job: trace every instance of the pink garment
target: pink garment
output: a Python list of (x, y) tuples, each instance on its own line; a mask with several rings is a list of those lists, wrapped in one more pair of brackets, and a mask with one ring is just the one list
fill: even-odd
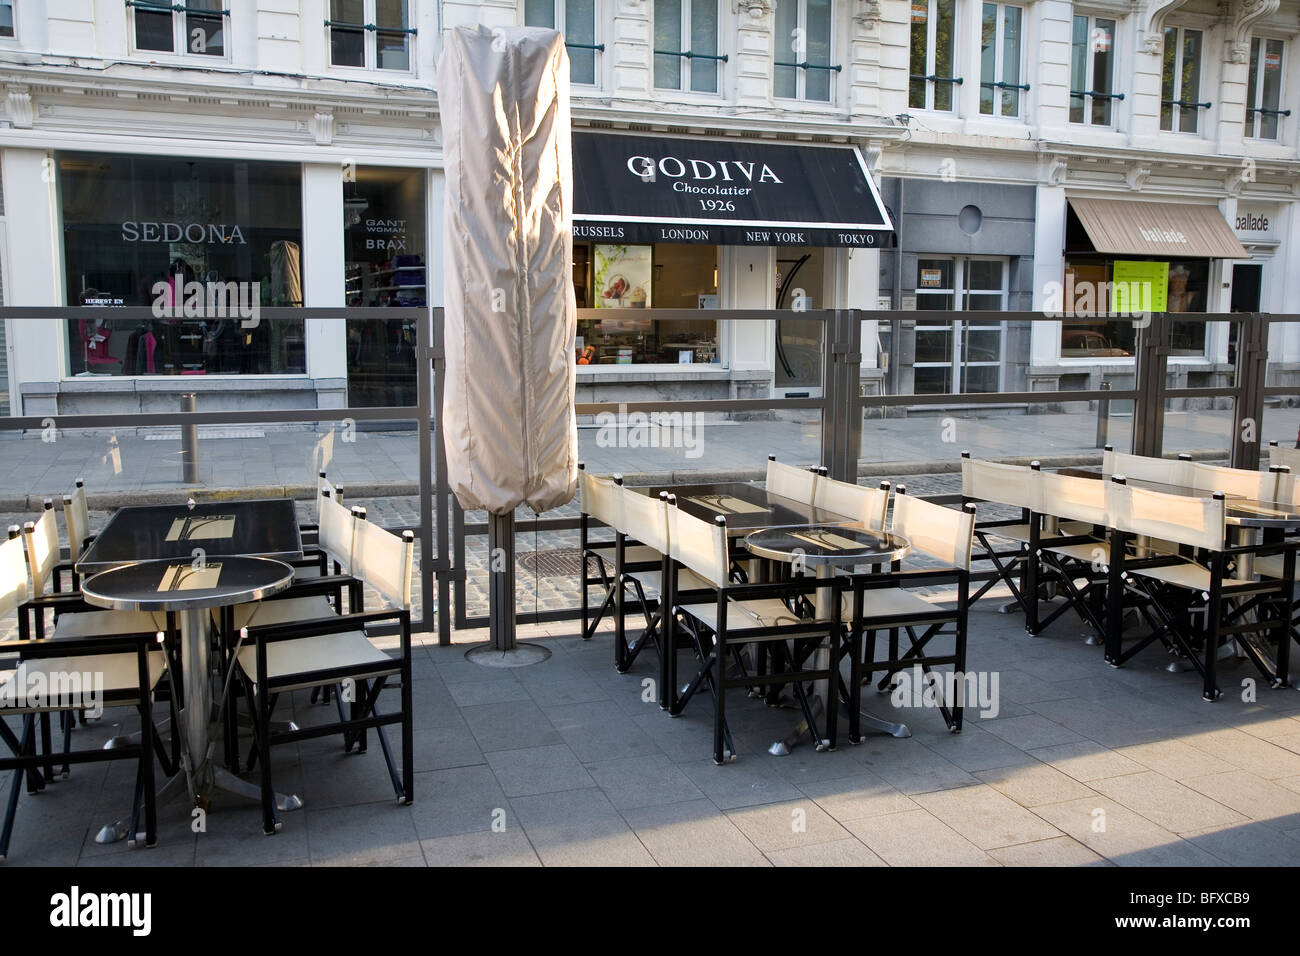
[(146, 355), (146, 368), (148, 374), (155, 374), (155, 362), (154, 357), (157, 345), (157, 340), (152, 332), (146, 332), (143, 339)]

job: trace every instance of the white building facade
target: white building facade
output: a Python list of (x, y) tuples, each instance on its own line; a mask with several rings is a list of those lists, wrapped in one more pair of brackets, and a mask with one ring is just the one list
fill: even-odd
[[(713, 321), (707, 310), (788, 308), (951, 309), (951, 322), (864, 322), (864, 389), (906, 393), (1072, 389), (1133, 375), (1131, 328), (1062, 322), (1020, 327), (967, 313), (1059, 307), (1063, 289), (1106, 288), (1128, 276), (1159, 276), (1170, 311), (1291, 311), (1287, 279), (1300, 273), (1300, 5), (1294, 0), (1027, 2), (859, 0), (226, 0), (166, 4), (143, 0), (0, 1), (0, 199), (0, 278), (5, 306), (150, 304), (162, 291), (175, 312), (155, 322), (68, 323), (53, 342), (45, 323), (4, 323), (1, 415), (173, 410), (180, 392), (200, 392), (200, 408), (336, 406), (407, 403), (414, 381), (413, 322), (310, 322), (269, 330), (185, 318), (185, 283), (232, 283), (265, 305), (422, 307), (441, 303), (442, 157), (434, 76), (442, 31), (461, 24), (556, 26), (571, 48), (574, 129), (601, 135), (857, 149), (876, 180), (898, 237), (886, 246), (709, 243), (684, 232), (634, 246), (575, 240), (574, 280), (581, 305), (629, 309), (581, 324), (580, 400), (817, 394), (819, 333), (816, 323)], [(1174, 373), (1186, 384), (1222, 384), (1234, 349), (1228, 330), (1213, 326), (1180, 332)], [(1273, 381), (1300, 380), (1300, 329), (1275, 329), (1269, 356)], [(629, 312), (641, 305), (702, 309), (700, 321), (668, 327)]]

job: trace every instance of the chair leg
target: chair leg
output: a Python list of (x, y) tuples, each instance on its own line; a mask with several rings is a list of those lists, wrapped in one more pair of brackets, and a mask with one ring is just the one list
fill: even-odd
[(154, 847), (157, 841), (156, 798), (156, 785), (153, 758), (153, 737), (155, 730), (153, 723), (150, 703), (147, 692), (144, 700), (140, 707), (141, 731), (141, 753), (140, 760), (142, 775), (145, 821), (145, 847)]
[(46, 711), (40, 714), (41, 748), (46, 757), (44, 765), (44, 778), (47, 783), (54, 782), (54, 770), (52, 736), (52, 725), (50, 712)]
[[(16, 811), (22, 788), (22, 780), (27, 772), (22, 768), (16, 768), (13, 772), (13, 776), (2, 830), (0, 830), (0, 862), (4, 861), (8, 855)], [(31, 715), (26, 715), (23, 722), (24, 726), (23, 734), (18, 746), (16, 756), (23, 756), (29, 748), (29, 739), (32, 728)]]
[(714, 763), (720, 765), (726, 762), (727, 756), (724, 745), (725, 709), (724, 666), (724, 657), (721, 638), (718, 638), (719, 647), (714, 653), (713, 664), (714, 681)]
[(281, 825), (276, 813), (271, 767), (270, 750), (270, 709), (269, 694), (266, 687), (258, 686), (255, 693), (257, 704), (257, 711), (254, 720), (258, 738), (261, 769), (260, 775), (264, 833), (269, 835), (280, 831)]

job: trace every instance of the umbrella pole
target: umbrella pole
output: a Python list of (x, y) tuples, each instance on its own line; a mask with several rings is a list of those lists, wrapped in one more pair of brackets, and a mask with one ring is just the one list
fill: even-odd
[(515, 523), (514, 512), (500, 515), (488, 514), (489, 571), (489, 602), (490, 632), (492, 647), (499, 651), (513, 651), (516, 646), (515, 591)]

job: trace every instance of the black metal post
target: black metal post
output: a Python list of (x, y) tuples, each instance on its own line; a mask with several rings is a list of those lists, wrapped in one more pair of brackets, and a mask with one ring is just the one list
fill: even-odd
[[(181, 426), (183, 481), (187, 484), (193, 485), (199, 483), (198, 440), (197, 425), (186, 417)], [(195, 392), (181, 395), (181, 412), (189, 414), (197, 411), (197, 401)]]
[[(1098, 415), (1095, 447), (1104, 448), (1109, 442), (1109, 425), (1110, 403), (1109, 396), (1098, 399)], [(1107, 392), (1111, 390), (1111, 382), (1102, 381), (1099, 386), (1100, 390)]]
[(515, 551), (514, 547), (515, 525), (514, 513), (501, 515), (489, 514), (488, 519), (489, 570), (489, 600), (490, 634), (492, 647), (498, 651), (513, 651), (516, 646), (515, 589)]

